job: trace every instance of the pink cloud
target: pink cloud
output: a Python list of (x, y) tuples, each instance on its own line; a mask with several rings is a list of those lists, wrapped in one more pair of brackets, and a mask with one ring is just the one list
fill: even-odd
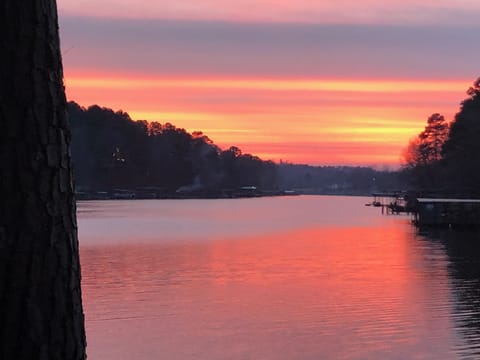
[(444, 0), (443, 1), (425, 0), (421, 2), (417, 0), (395, 0), (387, 2), (383, 0), (361, 0), (320, 1), (300, 0), (295, 1), (285, 0), (246, 0), (238, 1), (233, 4), (227, 0), (158, 0), (154, 2), (143, 0), (133, 2), (129, 0), (105, 0), (101, 1), (91, 0), (64, 0), (58, 4), (62, 14), (104, 17), (174, 19), (214, 20), (258, 22), (296, 22), (319, 23), (373, 23), (396, 24), (415, 23), (419, 24), (430, 23), (455, 23), (464, 24), (465, 20), (453, 15), (462, 14), (470, 18), (471, 23), (475, 23), (476, 16), (471, 12), (480, 12), (480, 3), (472, 1)]

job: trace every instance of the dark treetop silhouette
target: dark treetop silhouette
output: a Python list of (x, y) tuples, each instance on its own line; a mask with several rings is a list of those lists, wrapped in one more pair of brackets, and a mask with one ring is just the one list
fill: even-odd
[(0, 359), (29, 360), (33, 359), (66, 360), (85, 359), (85, 336), (80, 284), (80, 270), (69, 144), (70, 132), (67, 118), (58, 32), (56, 4), (54, 0), (2, 0), (0, 7), (0, 52), (2, 59), (0, 70), (0, 353)]
[(74, 160), (77, 190), (111, 190), (116, 188), (130, 189), (154, 187), (162, 188), (169, 192), (174, 192), (181, 187), (195, 189), (215, 190), (221, 188), (236, 188), (244, 186), (255, 186), (265, 188), (272, 188), (275, 175), (275, 167), (273, 163), (248, 154), (244, 154), (235, 146), (223, 151), (201, 132), (189, 133), (169, 123), (161, 124), (157, 122), (135, 121), (131, 120), (128, 114), (94, 106), (85, 109), (74, 103), (69, 103), (68, 107), (73, 131), (72, 155)]
[(467, 92), (468, 97), (461, 102), (461, 106), (452, 123), (448, 126), (443, 117), (438, 114), (432, 115), (428, 120), (426, 128), (410, 144), (406, 152), (406, 165), (404, 171), (412, 186), (421, 191), (428, 191), (446, 195), (465, 196), (471, 196), (480, 197), (480, 80), (479, 78)]
[(201, 132), (189, 133), (168, 123), (162, 124), (156, 122), (132, 121), (127, 113), (120, 111), (116, 112), (95, 105), (85, 109), (72, 102), (68, 106), (73, 131), (72, 150), (77, 191), (90, 192), (95, 191), (110, 192), (121, 189), (136, 190), (144, 193), (153, 189), (167, 196), (179, 190), (186, 192), (215, 196), (222, 193), (222, 190), (253, 186), (266, 191), (297, 188), (319, 193), (340, 193), (369, 194), (371, 190), (384, 189), (397, 189), (401, 186), (397, 181), (395, 172), (382, 172), (364, 167), (319, 167), (281, 163), (276, 165), (271, 161), (265, 161), (253, 155), (244, 154), (235, 145), (223, 151)]

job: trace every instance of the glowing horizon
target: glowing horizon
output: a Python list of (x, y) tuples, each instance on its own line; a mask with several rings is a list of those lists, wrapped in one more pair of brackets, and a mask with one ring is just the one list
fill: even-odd
[[(398, 166), (403, 148), (407, 145), (409, 139), (421, 131), (428, 116), (436, 110), (428, 109), (429, 98), (434, 97), (439, 101), (446, 102), (462, 94), (468, 81), (453, 80), (435, 81), (430, 80), (380, 79), (297, 79), (201, 77), (194, 78), (152, 77), (123, 74), (84, 74), (72, 72), (66, 79), (67, 92), (70, 98), (87, 107), (94, 104), (128, 112), (134, 120), (169, 122), (190, 132), (202, 131), (221, 147), (237, 146), (244, 151), (269, 160), (332, 165), (378, 165)], [(218, 99), (219, 103), (201, 102), (202, 98)], [(456, 108), (453, 103), (449, 112), (444, 112), (447, 117), (452, 115)], [(426, 104), (412, 104), (413, 96)], [(241, 100), (247, 93), (249, 98)]]
[(466, 96), (465, 92), (478, 75), (479, 48), (474, 46), (480, 5), (472, 1), (430, 1), (420, 4), (415, 0), (385, 2), (378, 0), (363, 2), (347, 0), (341, 4), (301, 0), (294, 3), (278, 0), (249, 0), (230, 7), (225, 0), (187, 0), (181, 3), (163, 0), (151, 4), (133, 3), (127, 0), (98, 2), (87, 0), (81, 3), (65, 0), (59, 6), (67, 96), (83, 106), (98, 105), (128, 112), (134, 120), (169, 122), (188, 131), (202, 131), (223, 148), (234, 145), (261, 158), (313, 164), (398, 166), (404, 149), (410, 139), (420, 133), (431, 113), (441, 113), (450, 121)]

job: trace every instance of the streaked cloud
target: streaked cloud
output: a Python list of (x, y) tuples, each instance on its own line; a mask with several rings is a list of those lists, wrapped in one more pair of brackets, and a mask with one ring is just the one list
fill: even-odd
[(80, 68), (98, 72), (125, 72), (142, 74), (181, 75), (188, 77), (194, 75), (236, 75), (262, 77), (305, 77), (380, 78), (472, 78), (478, 70), (479, 47), (475, 46), (480, 27), (416, 26), (303, 25), (294, 24), (233, 24), (221, 22), (195, 22), (139, 20), (117, 20), (64, 17), (61, 23), (65, 65), (67, 69)]
[[(130, 77), (121, 74), (106, 76), (87, 74), (73, 74), (66, 79), (67, 95), (85, 105), (96, 103), (128, 111), (133, 118), (173, 123), (190, 131), (201, 130), (223, 147), (236, 145), (247, 151), (275, 160), (309, 162), (315, 164), (335, 163), (340, 164), (398, 164), (400, 154), (410, 138), (422, 129), (428, 116), (435, 111), (444, 112), (447, 117), (451, 117), (469, 82), (447, 80), (435, 82), (426, 80), (362, 80), (357, 83), (345, 80), (319, 79), (194, 78)], [(339, 152), (334, 155), (330, 154), (333, 148)]]
[[(424, 1), (421, 6), (412, 1), (382, 3), (376, 0), (357, 2), (299, 2), (246, 1), (233, 8), (223, 1), (183, 2), (162, 1), (142, 6), (142, 2), (134, 3), (137, 9), (130, 9), (131, 2), (118, 1), (114, 7), (109, 1), (91, 4), (86, 0), (77, 3), (98, 17), (77, 16), (91, 15), (65, 0), (60, 5), (63, 15), (60, 20), (67, 93), (69, 98), (87, 106), (94, 103), (129, 112), (133, 118), (173, 123), (190, 131), (202, 130), (221, 146), (237, 145), (245, 151), (272, 159), (318, 164), (398, 164), (401, 152), (410, 138), (420, 131), (430, 113), (439, 112), (451, 119), (468, 86), (478, 75), (479, 46), (475, 46), (480, 28), (476, 21), (480, 4), (467, 1)], [(272, 19), (257, 19), (247, 13), (266, 14), (267, 5), (273, 10)], [(346, 21), (340, 21), (337, 15), (350, 8)], [(102, 13), (111, 6), (114, 13), (101, 19)], [(364, 14), (367, 21), (347, 18)], [(165, 4), (163, 16), (159, 15), (157, 6)], [(413, 14), (409, 21), (400, 21), (405, 14)], [(440, 21), (448, 13), (452, 19)]]
[[(255, 149), (256, 153), (265, 158), (273, 158), (277, 160), (299, 163), (326, 165), (337, 165), (341, 164), (354, 165), (367, 165), (378, 166), (379, 164), (394, 167), (398, 166), (401, 160), (400, 156), (390, 151), (391, 145), (386, 143), (382, 144), (360, 144), (344, 141), (305, 142), (306, 143), (290, 142), (285, 142), (269, 143), (264, 142), (249, 144), (244, 148), (248, 151)], [(320, 164), (317, 159), (323, 159)]]
[(145, 0), (104, 0), (100, 1), (90, 0), (59, 0), (58, 4), (61, 14), (90, 16), (102, 18), (171, 19), (206, 20), (217, 20), (235, 22), (266, 22), (360, 24), (464, 24), (476, 25), (480, 9), (480, 3), (475, 0), (361, 0), (339, 0), (335, 1), (323, 0), (316, 1), (306, 0), (244, 0), (240, 1), (222, 0), (184, 0), (180, 1), (164, 0), (149, 1)]
[(192, 78), (188, 79), (182, 78), (171, 79), (165, 78), (119, 78), (105, 76), (99, 77), (88, 77), (84, 75), (77, 77), (70, 77), (69, 83), (78, 88), (108, 88), (127, 87), (131, 89), (179, 88), (210, 89), (262, 90), (279, 91), (332, 91), (341, 92), (374, 93), (388, 92), (395, 93), (424, 91), (435, 92), (445, 92), (440, 86), (454, 87), (464, 83), (458, 81), (450, 81), (438, 82), (432, 81), (384, 80), (369, 81), (363, 80), (304, 79), (258, 79), (254, 78), (230, 79), (214, 78), (198, 79)]

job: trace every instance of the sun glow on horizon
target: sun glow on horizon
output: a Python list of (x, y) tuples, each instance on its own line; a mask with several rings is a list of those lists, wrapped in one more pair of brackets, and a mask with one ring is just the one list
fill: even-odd
[(465, 86), (465, 81), (451, 80), (436, 81), (432, 80), (422, 80), (386, 79), (372, 80), (360, 79), (356, 80), (348, 79), (284, 79), (262, 78), (242, 78), (238, 79), (221, 77), (213, 78), (179, 78), (157, 77), (137, 77), (121, 75), (98, 75), (72, 74), (67, 80), (67, 84), (72, 87), (79, 88), (98, 89), (127, 88), (131, 90), (141, 89), (172, 88), (224, 89), (242, 89), (284, 91), (324, 91), (370, 93), (379, 93), (383, 92), (396, 93), (428, 92), (439, 93), (445, 92), (449, 88), (460, 88)]
[(480, 3), (473, 0), (401, 0), (328, 1), (246, 0), (234, 3), (226, 0), (165, 0), (132, 2), (127, 0), (82, 1), (64, 0), (58, 4), (67, 97), (83, 106), (95, 104), (129, 113), (133, 119), (171, 123), (190, 132), (202, 131), (221, 147), (234, 145), (247, 152), (273, 159), (315, 164), (363, 165), (369, 164), (398, 166), (403, 152), (409, 140), (420, 132), (431, 114), (440, 112), (450, 122), (478, 72), (479, 48), (475, 47)]
[[(403, 148), (424, 126), (425, 120), (431, 113), (447, 109), (454, 112), (456, 103), (461, 97), (468, 81), (454, 80), (437, 81), (420, 79), (341, 79), (198, 77), (189, 78), (166, 76), (151, 77), (120, 74), (98, 74), (75, 72), (67, 72), (66, 85), (69, 98), (85, 106), (96, 104), (126, 111), (134, 120), (169, 122), (188, 131), (202, 131), (221, 147), (238, 146), (243, 150), (266, 159), (315, 164), (362, 165), (383, 165), (398, 166)], [(453, 114), (443, 111), (447, 118)], [(438, 109), (438, 104), (442, 104), (442, 109)]]

